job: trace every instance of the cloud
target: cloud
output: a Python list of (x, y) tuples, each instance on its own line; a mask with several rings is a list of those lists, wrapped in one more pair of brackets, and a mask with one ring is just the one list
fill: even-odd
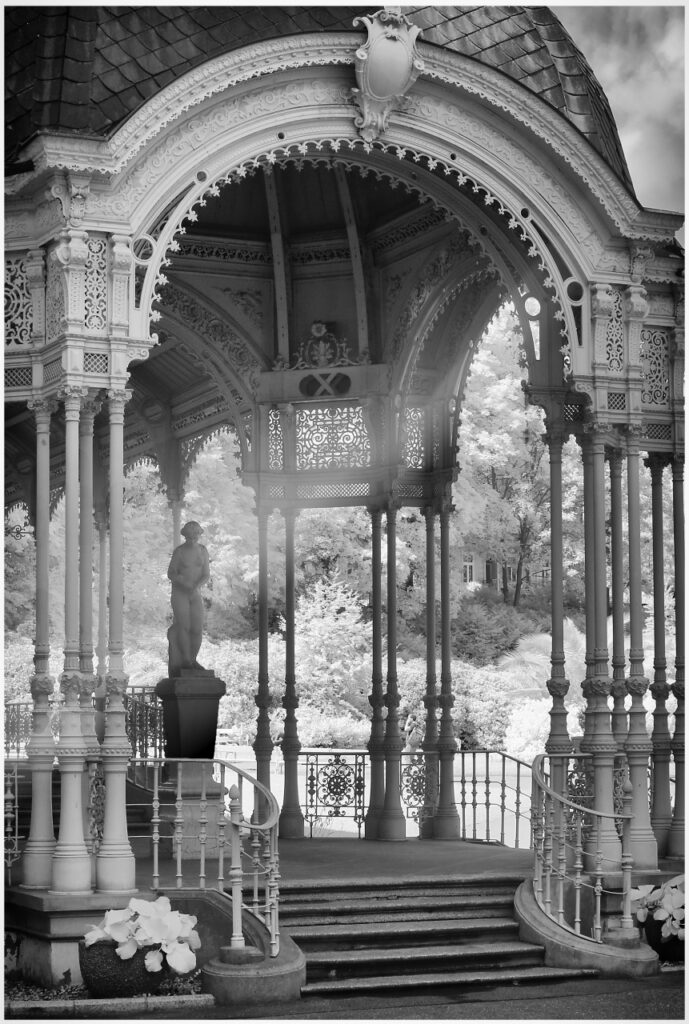
[(554, 11), (585, 57), (607, 95), (618, 129), (638, 198), (645, 206), (681, 211), (684, 207), (684, 7), (623, 5), (619, 6), (585, 7), (554, 6)]

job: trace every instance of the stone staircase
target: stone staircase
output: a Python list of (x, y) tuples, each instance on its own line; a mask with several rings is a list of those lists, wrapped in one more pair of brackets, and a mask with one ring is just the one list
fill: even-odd
[(522, 878), (505, 876), (486, 879), (445, 879), (375, 884), (336, 882), (310, 886), (285, 885), (281, 890), (280, 926), (304, 952), (308, 969), (302, 995), (324, 997), (439, 986), (468, 987), (525, 982), (546, 982), (596, 976), (597, 971), (546, 967), (543, 947), (520, 940), (513, 914), (514, 893)]

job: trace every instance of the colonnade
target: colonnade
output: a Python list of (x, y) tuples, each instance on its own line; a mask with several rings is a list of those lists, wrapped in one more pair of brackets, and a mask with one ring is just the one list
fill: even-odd
[[(383, 506), (370, 506), (372, 579), (371, 584), (372, 635), (371, 706), (371, 731), (368, 746), (370, 761), (370, 789), (364, 829), (365, 838), (399, 842), (407, 837), (400, 784), (400, 765), (404, 742), (399, 720), (400, 700), (397, 675), (397, 576), (396, 555), (398, 506), (392, 501)], [(426, 793), (420, 824), (423, 838), (458, 838), (461, 830), (454, 792), (454, 754), (457, 749), (452, 721), (451, 628), (449, 536), (449, 519), (452, 507), (448, 500), (424, 508), (427, 545), (427, 627), (426, 730), (422, 745), (427, 764)], [(294, 545), (295, 509), (285, 510), (285, 642), (286, 662), (284, 694), (282, 700), (285, 713), (282, 747), (284, 766), (284, 794), (279, 833), (284, 838), (301, 838), (304, 833), (304, 819), (298, 796), (298, 757), (301, 747), (298, 734), (298, 703), (295, 663), (295, 554)], [(258, 508), (259, 565), (258, 608), (259, 631), (258, 716), (255, 744), (258, 780), (270, 786), (270, 763), (273, 747), (269, 727), (270, 688), (268, 658), (268, 509)], [(437, 693), (436, 668), (435, 522), (440, 521), (441, 686)], [(385, 601), (387, 624), (385, 665), (383, 657), (382, 517), (384, 513), (387, 545)]]
[[(616, 772), (627, 771), (632, 790), (631, 850), (635, 869), (657, 869), (659, 856), (683, 856), (684, 846), (684, 555), (682, 491), (683, 459), (666, 455), (650, 455), (646, 461), (652, 476), (654, 674), (651, 684), (644, 674), (640, 493), (640, 431), (634, 427), (619, 433), (593, 425), (584, 429), (577, 438), (581, 448), (584, 490), (586, 661), (582, 690), (586, 700), (581, 752), (591, 757), (594, 810), (605, 814), (600, 837), (605, 870), (618, 870), (621, 865), (621, 843), (614, 826)], [(573, 745), (567, 731), (566, 697), (571, 682), (566, 678), (563, 633), (563, 603), (562, 448), (565, 434), (554, 430), (544, 437), (549, 448), (551, 496), (551, 587), (552, 621), (551, 675), (547, 686), (552, 697), (551, 726), (546, 748), (550, 756), (553, 787), (565, 795), (567, 767)], [(666, 678), (665, 633), (663, 503), (663, 471), (668, 464), (672, 466), (673, 498), (676, 640), (675, 681), (670, 688)], [(649, 687), (655, 702), (653, 734), (648, 737), (643, 699)], [(672, 689), (677, 701), (674, 735), (670, 737), (666, 701)], [(609, 669), (608, 633), (609, 594), (612, 607), (612, 676)], [(628, 588), (629, 657), (625, 657), (625, 592)], [(622, 479), (626, 467), (627, 516), (623, 510)], [(671, 797), (671, 756), (675, 764), (674, 802)], [(606, 463), (609, 471), (609, 509), (606, 504)], [(649, 800), (649, 765), (652, 779)]]
[[(36, 639), (31, 690), (34, 702), (33, 723), (28, 752), (32, 776), (31, 825), (22, 860), (22, 885), (32, 889), (45, 889), (57, 894), (134, 891), (135, 861), (127, 835), (126, 810), (126, 769), (132, 751), (126, 733), (123, 699), (127, 683), (123, 660), (123, 545), (124, 409), (130, 393), (120, 388), (107, 392), (109, 423), (108, 504), (109, 532), (109, 584), (105, 591), (107, 539), (104, 495), (94, 501), (94, 419), (100, 407), (100, 394), (79, 386), (66, 386), (55, 399), (31, 401), (36, 423)], [(49, 670), (49, 633), (50, 421), (62, 402), (65, 416), (65, 565), (63, 670), (59, 678), (61, 705), (59, 740), (53, 738), (50, 723), (50, 701), (55, 684)], [(93, 563), (94, 515), (98, 524), (101, 587), (99, 597), (98, 677), (94, 668), (92, 572)], [(60, 774), (60, 820), (58, 837), (55, 841), (52, 811), (52, 770), (56, 756)], [(96, 822), (91, 812), (94, 792), (102, 785), (102, 822)], [(100, 705), (97, 730), (93, 702), (94, 692)]]

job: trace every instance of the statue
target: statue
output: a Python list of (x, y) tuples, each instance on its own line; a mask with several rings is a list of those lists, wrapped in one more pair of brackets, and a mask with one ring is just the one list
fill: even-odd
[(204, 616), (204, 606), (199, 590), (210, 578), (208, 551), (198, 540), (204, 531), (197, 521), (189, 521), (180, 531), (186, 540), (174, 550), (167, 573), (172, 585), (171, 592), (171, 602), (173, 613), (173, 622), (168, 630), (169, 652), (168, 670), (170, 678), (179, 675), (181, 669), (195, 669), (205, 671), (196, 659), (201, 645)]

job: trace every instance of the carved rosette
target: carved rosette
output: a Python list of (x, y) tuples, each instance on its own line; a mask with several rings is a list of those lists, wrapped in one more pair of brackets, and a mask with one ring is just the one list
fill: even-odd
[(361, 114), (355, 119), (355, 124), (365, 142), (371, 143), (386, 130), (390, 113), (394, 106), (401, 106), (404, 97), (425, 67), (416, 50), (416, 40), (420, 30), (405, 15), (388, 10), (382, 10), (369, 17), (355, 18), (353, 24), (366, 26), (368, 34), (367, 42), (355, 52), (355, 71), (358, 88), (352, 88), (352, 97)]

